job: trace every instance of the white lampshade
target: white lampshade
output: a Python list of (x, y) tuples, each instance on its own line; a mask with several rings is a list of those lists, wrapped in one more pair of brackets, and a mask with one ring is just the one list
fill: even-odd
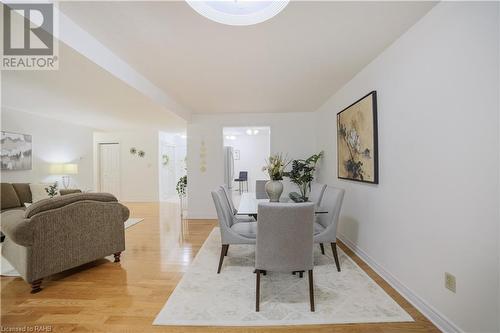
[(63, 167), (63, 173), (66, 174), (78, 174), (78, 165), (76, 164), (64, 164)]
[(67, 163), (65, 164), (51, 164), (50, 167), (49, 171), (51, 174), (62, 175), (78, 174), (78, 165), (76, 164)]

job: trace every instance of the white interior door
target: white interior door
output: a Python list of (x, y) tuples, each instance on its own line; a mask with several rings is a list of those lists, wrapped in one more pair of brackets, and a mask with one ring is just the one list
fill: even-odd
[(114, 195), (118, 198), (120, 197), (120, 144), (116, 143), (105, 143), (100, 145), (100, 191), (110, 193)]

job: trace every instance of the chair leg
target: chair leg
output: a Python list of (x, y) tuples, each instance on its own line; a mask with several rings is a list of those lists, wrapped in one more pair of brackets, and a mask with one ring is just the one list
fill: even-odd
[(322, 255), (325, 255), (324, 244), (322, 243), (320, 243), (320, 247)]
[(314, 291), (313, 274), (313, 270), (310, 270), (308, 271), (309, 275), (309, 288), (310, 302), (311, 312), (315, 312), (314, 299)]
[(229, 244), (228, 244), (225, 251), (224, 256), (227, 256), (229, 247)]
[(229, 245), (227, 244), (223, 244), (221, 250), (219, 265), (218, 267), (217, 274), (219, 274), (221, 270), (221, 268), (225, 254)]
[(118, 253), (114, 253), (114, 261), (115, 263), (120, 262), (120, 260), (121, 252), (116, 252)]
[(259, 312), (260, 308), (260, 270), (256, 270), (256, 312)]
[(42, 280), (44, 279), (40, 279), (33, 281), (31, 284), (31, 294), (34, 294), (39, 292), (43, 289), (41, 288)]
[(338, 273), (339, 272), (341, 271), (341, 270), (339, 261), (338, 256), (336, 245), (336, 243), (331, 243), (332, 251), (336, 265)]

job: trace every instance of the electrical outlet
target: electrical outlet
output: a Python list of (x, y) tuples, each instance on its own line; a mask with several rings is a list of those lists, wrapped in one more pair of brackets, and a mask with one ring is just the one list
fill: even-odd
[(445, 288), (446, 288), (454, 293), (456, 293), (456, 280), (455, 276), (447, 272), (445, 272)]

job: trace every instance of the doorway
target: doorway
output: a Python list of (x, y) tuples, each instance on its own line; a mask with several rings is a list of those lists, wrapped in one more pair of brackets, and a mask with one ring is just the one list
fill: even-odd
[(170, 198), (176, 194), (176, 184), (177, 180), (176, 165), (176, 146), (165, 142), (161, 142), (161, 155), (160, 178), (161, 200), (164, 201)]
[(120, 177), (121, 173), (120, 166), (120, 143), (99, 143), (99, 188), (100, 192), (110, 193), (119, 198), (120, 196)]
[[(269, 178), (266, 172), (262, 171), (262, 168), (265, 164), (265, 160), (270, 156), (270, 127), (264, 126), (249, 126), (247, 127), (223, 127), (223, 134), (224, 158), (224, 180), (226, 185), (233, 193), (248, 192), (255, 192), (255, 185), (257, 180), (268, 180)], [(244, 176), (246, 171), (246, 181), (239, 182), (234, 180), (238, 179), (241, 172)]]

